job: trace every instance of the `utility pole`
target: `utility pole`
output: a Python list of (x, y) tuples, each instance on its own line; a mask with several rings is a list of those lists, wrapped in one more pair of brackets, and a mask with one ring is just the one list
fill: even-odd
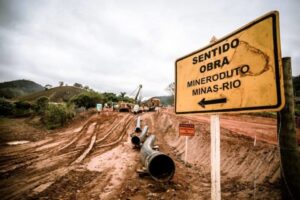
[(291, 57), (286, 57), (282, 59), (283, 64), (283, 68), (284, 88), (286, 105), (278, 114), (278, 135), (280, 152), (281, 172), (281, 177), (283, 186), (283, 190), (282, 195), (283, 199), (298, 199), (300, 196), (300, 166), (298, 146), (297, 141), (297, 137), (295, 123), (294, 98), (292, 77), (291, 66)]

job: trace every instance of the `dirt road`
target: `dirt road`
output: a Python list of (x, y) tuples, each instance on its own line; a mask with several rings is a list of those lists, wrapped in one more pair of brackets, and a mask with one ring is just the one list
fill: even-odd
[[(84, 122), (76, 124), (65, 130), (50, 134), (43, 140), (14, 146), (5, 145), (0, 147), (0, 193), (1, 199), (131, 199), (135, 200), (152, 199), (210, 199), (210, 148), (209, 119), (201, 116), (177, 117), (172, 112), (162, 111), (158, 113), (141, 113), (142, 126), (148, 125), (150, 133), (156, 135), (158, 139), (157, 143), (161, 151), (169, 155), (175, 161), (176, 171), (173, 180), (167, 183), (157, 183), (149, 177), (140, 178), (135, 171), (141, 167), (139, 150), (133, 149), (130, 140), (130, 134), (133, 132), (137, 116), (129, 113), (104, 112), (99, 115), (94, 115)], [(276, 124), (274, 120), (265, 118), (259, 119), (252, 116), (226, 116), (221, 118), (221, 164), (222, 198), (227, 199), (258, 199), (280, 199), (279, 180), (279, 158), (276, 144)], [(195, 137), (188, 139), (188, 164), (184, 165), (183, 158), (185, 147), (185, 139), (178, 136), (178, 124), (184, 121), (189, 121), (195, 124), (197, 132)], [(257, 140), (254, 147), (255, 134)]]

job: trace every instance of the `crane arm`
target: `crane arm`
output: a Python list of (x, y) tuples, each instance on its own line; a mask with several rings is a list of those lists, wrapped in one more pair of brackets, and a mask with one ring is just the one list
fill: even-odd
[(137, 102), (137, 99), (140, 93), (142, 86), (140, 83), (138, 91), (134, 99), (135, 102)]

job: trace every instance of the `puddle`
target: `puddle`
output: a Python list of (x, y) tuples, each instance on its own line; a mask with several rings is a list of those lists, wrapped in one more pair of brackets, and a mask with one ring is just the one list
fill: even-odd
[(22, 140), (20, 141), (14, 141), (8, 142), (5, 144), (12, 145), (16, 145), (28, 143), (31, 141)]

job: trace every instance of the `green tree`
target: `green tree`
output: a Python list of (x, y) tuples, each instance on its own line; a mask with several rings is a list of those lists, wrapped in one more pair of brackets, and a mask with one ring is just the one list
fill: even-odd
[(119, 100), (116, 94), (112, 93), (108, 93), (106, 92), (102, 94), (107, 102), (117, 102)]
[(54, 104), (50, 103), (47, 107), (45, 111), (45, 114), (43, 120), (46, 125), (47, 128), (50, 129), (54, 129), (63, 126), (75, 116), (75, 112), (73, 104), (67, 105), (63, 103), (64, 104)]
[(88, 109), (88, 108), (95, 107), (97, 103), (105, 103), (105, 97), (101, 94), (97, 92), (90, 91), (86, 91), (82, 93), (81, 93), (78, 95), (77, 95), (71, 99), (71, 102), (75, 104), (77, 108), (78, 107), (84, 107)]
[(36, 103), (36, 105), (35, 109), (37, 113), (41, 114), (44, 113), (47, 107), (49, 102), (49, 98), (45, 96), (43, 96), (37, 99), (35, 105)]
[(86, 85), (86, 87), (85, 85), (83, 89), (88, 90), (89, 90), (89, 86)]
[(25, 101), (19, 101), (15, 102), (14, 116), (15, 115), (17, 117), (22, 117), (29, 116), (31, 113), (31, 109), (32, 105), (29, 102)]
[(52, 85), (48, 84), (47, 84), (44, 86), (45, 90), (48, 90), (52, 88)]
[(83, 88), (82, 84), (78, 83), (74, 83), (73, 87), (74, 85), (74, 87)]
[(0, 99), (0, 115), (7, 116), (12, 115), (14, 110), (14, 104), (1, 98)]
[(119, 99), (122, 100), (123, 100), (126, 94), (126, 92), (120, 92), (120, 94)]

